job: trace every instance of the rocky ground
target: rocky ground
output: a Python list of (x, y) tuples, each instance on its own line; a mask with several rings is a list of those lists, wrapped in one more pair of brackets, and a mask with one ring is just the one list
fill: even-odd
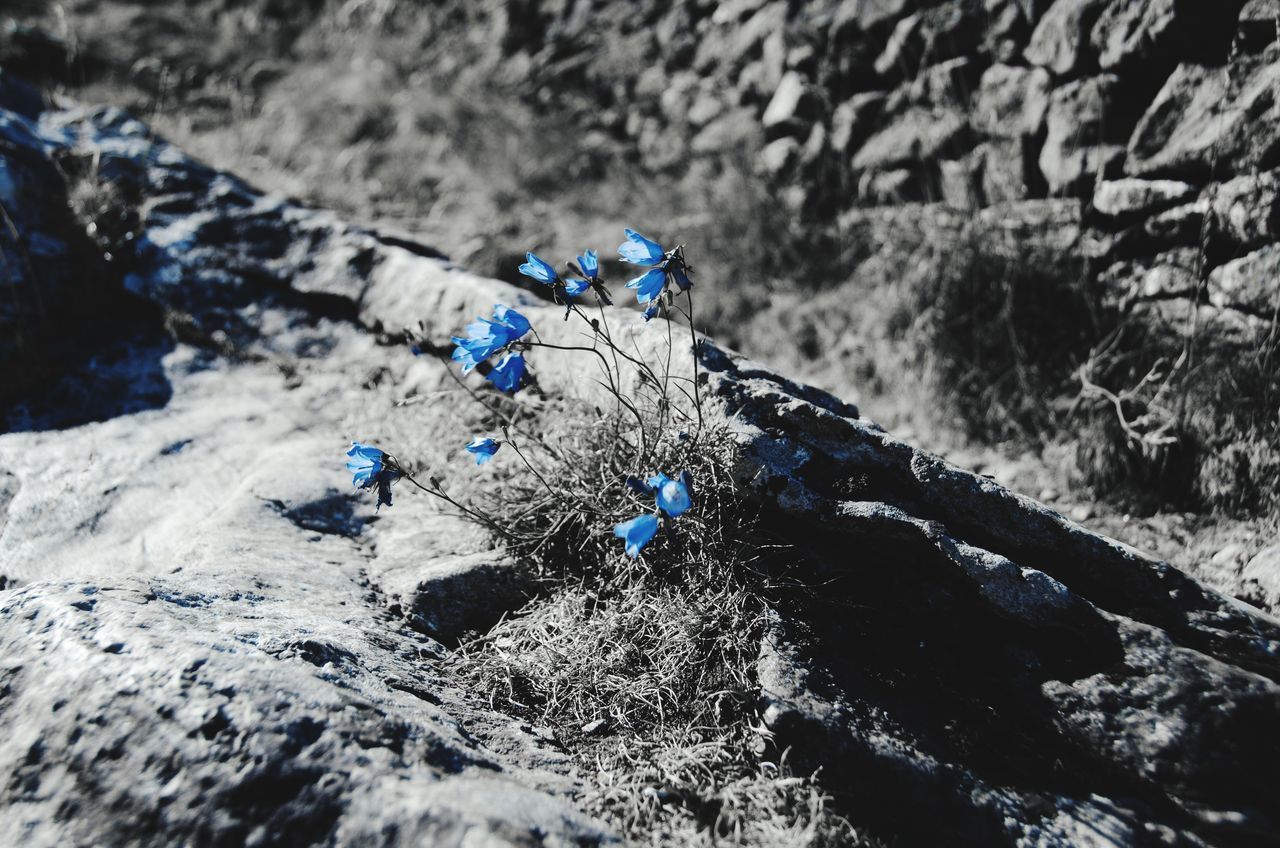
[(256, 183), (433, 244), (462, 265), (510, 282), (524, 246), (565, 254), (637, 220), (668, 222), (661, 234), (696, 244), (707, 295), (699, 321), (717, 337), (870, 409), (885, 426), (1172, 559), (1217, 560), (1228, 582), (1280, 532), (1273, 493), (1280, 489), (1273, 293), (1263, 284), (1275, 235), (1274, 140), (1270, 136), (1276, 11), (1267, 0), (1198, 6), (1168, 2), (977, 0), (961, 2), (728, 2), (421, 4), (383, 0), (319, 3), (26, 2), (15, 5), (0, 50), (5, 66), (87, 100), (126, 106), (195, 153)]
[[(0, 329), (4, 434), (0, 436), (0, 683), (3, 840), (36, 844), (676, 844), (696, 839), (758, 844), (1258, 845), (1278, 835), (1279, 587), (1268, 366), (1273, 158), (1265, 121), (1274, 59), (1265, 2), (1208, 14), (1175, 4), (851, 3), (793, 13), (780, 3), (654, 4), (627, 18), (538, 3), (426, 11), (391, 2), (249, 5), (24, 4), (0, 49), (0, 200), (6, 213)], [(756, 595), (739, 707), (752, 740), (731, 757), (752, 769), (690, 782), (642, 769), (654, 739), (620, 722), (573, 721), (498, 698), (465, 669), (486, 630), (516, 645), (512, 622), (539, 621), (583, 586), (552, 584), (488, 533), (400, 484), (390, 511), (351, 491), (340, 462), (351, 438), (383, 444), (444, 479), (459, 496), (489, 497), (509, 480), (474, 468), (460, 445), (491, 422), (432, 355), (413, 356), (399, 331), (412, 322), (435, 345), (498, 300), (521, 305), (549, 340), (579, 338), (532, 292), (459, 266), (507, 277), (518, 249), (614, 245), (623, 182), (628, 213), (686, 233), (712, 329), (822, 389), (707, 342), (699, 366), (708, 413), (732, 432), (734, 489), (760, 518), (751, 543), (789, 552), (788, 572)], [(1153, 365), (1120, 340), (1134, 333), (1156, 352), (1180, 351), (1193, 315), (1197, 380), (1175, 384), (1196, 414), (1161, 418), (1178, 400), (1125, 381)], [(539, 351), (537, 403), (598, 399), (569, 356)], [(661, 326), (615, 308), (606, 324), (656, 361), (673, 345)], [(54, 100), (14, 75), (128, 104), (184, 143), (175, 147), (126, 112)], [(266, 185), (338, 208), (335, 214), (271, 193), (190, 157), (185, 145)], [(1106, 453), (1117, 419), (1149, 453)], [(1097, 337), (1061, 318), (1107, 304)], [(994, 332), (971, 316), (991, 307), (1009, 344), (971, 346)], [(1114, 96), (1131, 124), (1084, 115)], [(1102, 394), (1063, 394), (1063, 375), (1091, 379)], [(1008, 371), (1023, 393), (1004, 392), (977, 359)], [(770, 792), (769, 818), (728, 808)], [(447, 62), (467, 32), (475, 62)], [(938, 278), (939, 259), (982, 274)], [(600, 611), (623, 602), (587, 584)], [(629, 746), (639, 780), (615, 769)], [(1192, 428), (1162, 443), (1168, 419)], [(947, 448), (953, 465), (911, 445)]]

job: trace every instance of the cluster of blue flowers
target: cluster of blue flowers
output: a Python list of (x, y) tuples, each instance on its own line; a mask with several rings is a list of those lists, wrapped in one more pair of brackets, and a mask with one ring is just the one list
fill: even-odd
[(578, 263), (569, 262), (568, 267), (577, 276), (561, 277), (552, 265), (532, 252), (526, 252), (526, 262), (518, 266), (519, 273), (551, 287), (554, 301), (566, 306), (565, 319), (572, 310), (571, 298), (579, 296), (590, 290), (594, 291), (604, 305), (612, 305), (612, 300), (600, 277), (598, 257), (595, 251), (588, 250), (576, 258)]
[(682, 245), (668, 252), (658, 243), (631, 229), (625, 229), (627, 240), (617, 249), (623, 261), (642, 266), (650, 266), (650, 270), (628, 282), (625, 287), (636, 290), (638, 303), (647, 304), (644, 314), (645, 321), (656, 315), (664, 301), (669, 305), (672, 297), (670, 288), (673, 283), (683, 292), (689, 290), (693, 285), (689, 275), (692, 271), (685, 262)]
[(504, 354), (491, 368), (485, 377), (501, 391), (513, 393), (518, 389), (526, 368), (523, 355), (511, 347), (531, 331), (531, 324), (522, 314), (504, 304), (495, 304), (492, 319), (482, 318), (466, 326), (467, 338), (453, 337), (452, 341), (456, 346), (451, 358), (461, 363), (464, 375), (502, 350)]
[[(520, 388), (527, 369), (523, 353), (533, 344), (524, 338), (534, 330), (528, 320), (516, 310), (503, 304), (495, 304), (491, 318), (482, 317), (465, 327), (465, 335), (451, 338), (455, 347), (451, 358), (461, 364), (464, 375), (487, 362), (486, 378), (501, 392), (514, 393)], [(626, 241), (617, 248), (622, 261), (649, 268), (625, 285), (636, 292), (637, 302), (646, 306), (643, 315), (646, 322), (674, 301), (673, 286), (683, 293), (691, 290), (690, 269), (684, 259), (683, 244), (668, 252), (660, 244), (631, 229), (625, 229)], [(675, 480), (659, 473), (645, 481), (629, 477), (626, 484), (641, 494), (655, 497), (656, 511), (616, 525), (614, 533), (625, 540), (627, 553), (634, 557), (655, 537), (662, 518), (673, 520), (692, 506), (692, 480), (686, 471)], [(530, 251), (518, 269), (521, 274), (551, 287), (554, 301), (566, 306), (565, 319), (574, 310), (573, 299), (592, 291), (604, 306), (613, 302), (605, 286), (596, 252), (588, 249), (567, 264), (569, 274), (562, 276), (552, 265)], [(352, 442), (347, 464), (357, 488), (377, 490), (378, 506), (391, 504), (391, 483), (403, 476), (414, 482), (391, 457), (376, 447)], [(480, 466), (490, 461), (503, 444), (489, 436), (477, 437), (465, 446)], [(421, 355), (421, 345), (413, 344), (414, 355)], [(431, 493), (443, 495), (437, 483)]]
[(629, 476), (626, 482), (629, 487), (642, 495), (655, 497), (656, 512), (644, 514), (614, 526), (614, 535), (624, 540), (626, 553), (633, 557), (638, 557), (642, 548), (656, 536), (660, 523), (660, 516), (672, 519), (676, 518), (692, 507), (693, 480), (688, 471), (682, 471), (677, 480), (660, 473), (645, 480)]

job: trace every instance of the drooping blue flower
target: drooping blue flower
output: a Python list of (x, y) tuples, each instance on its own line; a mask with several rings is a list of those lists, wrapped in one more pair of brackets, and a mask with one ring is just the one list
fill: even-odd
[(464, 373), (470, 372), (479, 362), (484, 361), (511, 343), (520, 339), (532, 329), (529, 321), (517, 311), (501, 304), (496, 304), (492, 319), (480, 319), (466, 326), (467, 338), (453, 337), (452, 342), (457, 346), (450, 358), (462, 364)]
[(400, 477), (400, 471), (387, 461), (386, 454), (378, 448), (353, 441), (348, 453), (347, 469), (353, 473), (353, 484), (362, 489), (377, 488), (377, 509), (383, 505), (392, 506), (391, 484)]
[(671, 274), (675, 282), (682, 292), (687, 291), (693, 286), (693, 284), (684, 265), (677, 261), (672, 263), (671, 268)]
[(666, 285), (666, 273), (663, 269), (655, 268), (638, 277), (633, 279), (626, 284), (627, 288), (635, 289), (637, 293), (637, 301), (642, 304), (652, 302), (660, 296)]
[(659, 518), (652, 514), (645, 514), (614, 526), (614, 535), (625, 540), (625, 552), (632, 557), (638, 557), (641, 549), (653, 539), (657, 532), (659, 525)]
[(494, 304), (493, 321), (508, 328), (511, 332), (511, 340), (515, 341), (531, 331), (531, 324), (523, 315), (514, 309), (503, 304)]
[(597, 254), (594, 250), (586, 250), (583, 254), (578, 256), (577, 260), (579, 268), (584, 275), (589, 278), (599, 278), (599, 266)]
[(465, 446), (467, 451), (475, 455), (476, 459), (475, 461), (477, 466), (482, 465), (491, 460), (500, 447), (500, 443), (489, 437), (475, 437), (472, 441)]
[(348, 470), (353, 473), (353, 485), (362, 488), (367, 488), (373, 484), (374, 479), (382, 470), (385, 455), (383, 451), (375, 447), (352, 441), (351, 447), (347, 452), (348, 459), (346, 465)]
[(559, 282), (560, 278), (554, 267), (533, 253), (528, 251), (526, 254), (527, 262), (520, 265), (518, 269), (521, 274), (550, 285), (554, 285)]
[(673, 518), (677, 517), (689, 509), (692, 504), (691, 494), (687, 482), (692, 482), (691, 476), (686, 472), (682, 472), (680, 479), (672, 479), (661, 473), (649, 478), (647, 482), (656, 492), (657, 505), (664, 513)]
[(564, 288), (567, 293), (572, 296), (577, 296), (586, 292), (590, 287), (589, 281), (575, 278), (570, 278), (563, 281)]
[(487, 377), (500, 391), (514, 393), (519, 387), (521, 379), (525, 371), (525, 362), (522, 354), (507, 352), (493, 367)]
[(661, 302), (660, 300), (656, 299), (649, 303), (643, 312), (643, 317), (646, 322), (650, 320), (658, 314)]
[(634, 264), (650, 266), (657, 265), (662, 262), (665, 257), (665, 252), (660, 244), (651, 240), (639, 233), (629, 228), (624, 230), (627, 241), (618, 247), (618, 251), (622, 260)]
[(645, 496), (649, 496), (654, 494), (654, 489), (646, 482), (639, 478), (630, 475), (625, 478), (625, 485), (638, 494)]

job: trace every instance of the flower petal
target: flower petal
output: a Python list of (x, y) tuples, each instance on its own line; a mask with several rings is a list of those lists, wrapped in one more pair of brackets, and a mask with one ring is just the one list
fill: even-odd
[(655, 268), (636, 278), (629, 281), (625, 287), (637, 289), (637, 302), (642, 303), (649, 303), (659, 297), (666, 284), (666, 273), (661, 269)]
[(657, 532), (659, 525), (659, 519), (654, 514), (644, 514), (628, 521), (616, 525), (614, 529), (614, 535), (625, 540), (625, 552), (632, 557), (638, 557), (640, 550), (653, 539)]

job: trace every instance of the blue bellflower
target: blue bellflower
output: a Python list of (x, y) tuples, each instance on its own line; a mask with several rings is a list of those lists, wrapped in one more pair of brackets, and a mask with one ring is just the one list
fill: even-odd
[(587, 250), (581, 255), (577, 257), (578, 266), (582, 273), (589, 279), (595, 279), (599, 277), (599, 266), (597, 253), (592, 250)]
[(658, 508), (664, 513), (672, 518), (678, 517), (690, 508), (692, 504), (690, 489), (691, 477), (687, 472), (682, 472), (680, 479), (671, 479), (662, 474), (658, 474), (650, 478), (647, 483), (655, 491)]
[(525, 361), (521, 354), (508, 352), (495, 364), (487, 376), (488, 380), (501, 391), (511, 393), (517, 391), (525, 371)]
[(532, 252), (526, 252), (527, 261), (518, 267), (518, 273), (549, 285), (554, 285), (560, 282), (560, 278), (554, 267)]
[(618, 247), (618, 251), (623, 261), (644, 266), (656, 266), (663, 262), (666, 254), (661, 245), (633, 230), (628, 228), (623, 231), (628, 240)]
[(544, 283), (553, 287), (561, 287), (571, 296), (580, 295), (589, 289), (590, 284), (587, 280), (569, 279), (564, 279), (559, 276), (554, 267), (532, 252), (526, 252), (527, 261), (518, 267), (518, 271), (523, 275)]
[(625, 229), (627, 240), (617, 249), (623, 261), (644, 266), (650, 266), (650, 270), (628, 282), (627, 287), (636, 290), (638, 303), (648, 305), (643, 314), (646, 322), (658, 313), (660, 300), (672, 282), (683, 292), (689, 290), (693, 285), (689, 275), (690, 271), (683, 258), (683, 247), (678, 247), (670, 252), (665, 251), (660, 244), (631, 229)]
[(531, 325), (525, 317), (515, 310), (502, 304), (495, 304), (492, 319), (480, 319), (466, 326), (467, 338), (453, 337), (452, 342), (457, 346), (451, 357), (462, 364), (464, 374), (470, 372), (478, 363), (486, 360), (505, 347), (518, 340), (530, 331)]
[(475, 462), (477, 466), (483, 465), (491, 460), (500, 447), (500, 443), (489, 437), (476, 437), (464, 447), (476, 457)]
[(655, 537), (659, 526), (659, 518), (652, 514), (645, 514), (614, 526), (614, 535), (625, 540), (625, 552), (632, 557), (638, 557), (641, 549)]
[(666, 286), (666, 271), (657, 267), (627, 282), (626, 287), (636, 290), (638, 303), (646, 304), (656, 301), (661, 295)]
[(364, 490), (376, 488), (378, 510), (383, 505), (392, 506), (391, 484), (400, 477), (400, 472), (389, 464), (385, 452), (375, 447), (353, 441), (348, 453), (347, 469), (353, 473), (353, 484)]

